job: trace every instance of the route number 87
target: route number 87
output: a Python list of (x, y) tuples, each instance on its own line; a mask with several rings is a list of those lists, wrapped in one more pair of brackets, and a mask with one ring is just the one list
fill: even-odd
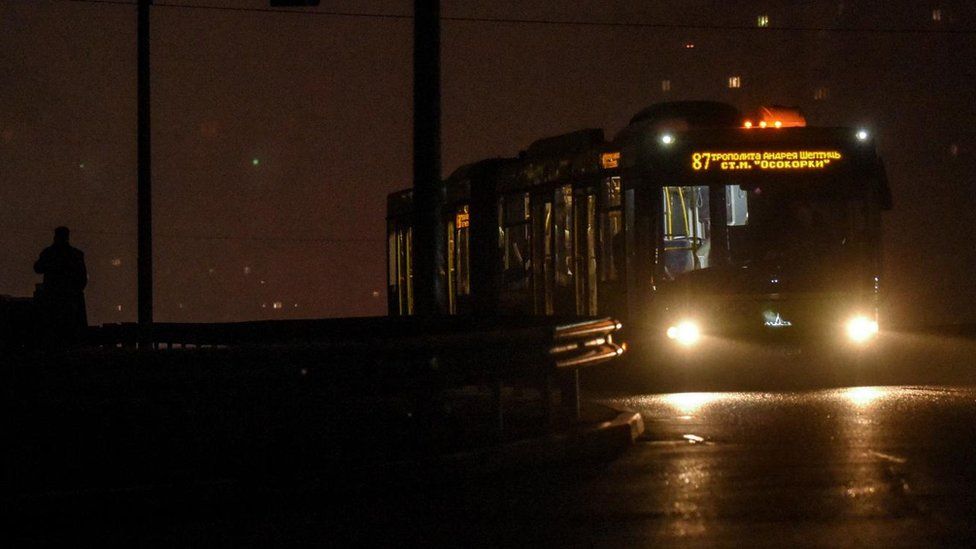
[(693, 153), (692, 158), (692, 166), (693, 170), (697, 171), (702, 170), (708, 170), (710, 162), (710, 153)]

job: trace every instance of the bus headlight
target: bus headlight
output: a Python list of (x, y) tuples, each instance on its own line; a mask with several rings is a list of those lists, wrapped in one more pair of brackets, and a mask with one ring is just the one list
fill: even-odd
[(668, 328), (666, 334), (669, 338), (684, 346), (690, 346), (695, 344), (700, 338), (701, 334), (698, 326), (692, 321), (687, 320), (679, 323)]
[(846, 332), (850, 340), (856, 343), (862, 343), (867, 341), (876, 336), (879, 330), (878, 323), (874, 320), (862, 315), (858, 315), (847, 321), (846, 328)]

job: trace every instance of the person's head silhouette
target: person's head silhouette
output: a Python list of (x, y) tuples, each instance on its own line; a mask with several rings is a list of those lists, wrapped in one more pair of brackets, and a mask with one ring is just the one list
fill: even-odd
[(69, 240), (69, 235), (70, 233), (68, 228), (64, 226), (60, 226), (54, 229), (54, 243), (59, 244), (67, 244)]

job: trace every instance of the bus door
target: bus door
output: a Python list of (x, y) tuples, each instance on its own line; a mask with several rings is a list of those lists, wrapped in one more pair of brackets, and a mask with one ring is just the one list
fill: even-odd
[(553, 275), (552, 271), (553, 251), (552, 227), (553, 223), (553, 208), (552, 197), (549, 193), (532, 195), (532, 242), (535, 244), (532, 249), (532, 268), (533, 312), (538, 315), (553, 315)]
[(468, 300), (471, 292), (470, 281), (469, 231), (470, 223), (469, 205), (465, 204), (457, 207), (446, 223), (447, 231), (448, 296), (449, 314), (455, 314), (468, 312), (469, 308)]
[(571, 185), (562, 185), (553, 190), (532, 195), (532, 241), (538, 245), (533, 246), (532, 266), (533, 290), (533, 309), (536, 314), (569, 316), (577, 314), (575, 273), (576, 269), (574, 251), (575, 231), (573, 191)]
[(504, 195), (499, 202), (499, 237), (501, 281), (499, 292), (499, 308), (505, 313), (531, 313), (533, 309), (532, 284), (533, 255), (535, 248), (530, 226), (533, 218), (530, 214), (530, 203), (529, 194), (523, 191)]
[(590, 186), (576, 189), (574, 200), (576, 205), (575, 209), (575, 226), (573, 232), (575, 236), (574, 248), (575, 252), (575, 298), (577, 315), (596, 315), (598, 311), (598, 252), (597, 248), (598, 218), (598, 197), (596, 188)]
[(403, 316), (413, 314), (414, 310), (413, 296), (412, 243), (412, 229), (407, 223), (391, 221), (388, 226), (388, 292), (389, 310), (391, 314)]
[(598, 289), (597, 296), (600, 313), (622, 315), (626, 314), (626, 251), (621, 180), (619, 176), (605, 178), (600, 184), (597, 203), (598, 207)]

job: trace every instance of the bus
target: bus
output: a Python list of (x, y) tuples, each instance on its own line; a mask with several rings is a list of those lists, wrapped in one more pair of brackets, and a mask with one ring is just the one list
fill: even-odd
[[(446, 199), (441, 216), (445, 237), (444, 310), (451, 315), (541, 315), (557, 317), (611, 316), (623, 321), (627, 335), (658, 336), (679, 346), (694, 347), (703, 336), (730, 338), (778, 338), (816, 335), (866, 344), (877, 335), (881, 277), (881, 212), (892, 207), (886, 176), (871, 135), (864, 129), (808, 126), (798, 109), (765, 106), (748, 118), (731, 106), (713, 101), (657, 103), (637, 113), (612, 140), (601, 129), (588, 129), (537, 141), (516, 157), (488, 159), (461, 167), (442, 182)], [(413, 314), (411, 191), (392, 193), (388, 199), (388, 299), (390, 315)]]

